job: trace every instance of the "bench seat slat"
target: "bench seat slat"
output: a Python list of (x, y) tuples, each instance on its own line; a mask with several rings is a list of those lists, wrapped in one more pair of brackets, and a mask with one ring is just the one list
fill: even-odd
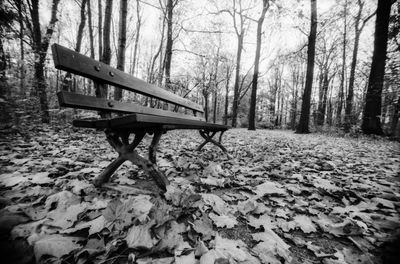
[(187, 119), (204, 121), (204, 118), (200, 117), (196, 117), (191, 115), (187, 115), (179, 113), (155, 108), (145, 107), (135, 103), (126, 103), (113, 100), (109, 100), (101, 98), (97, 98), (92, 96), (82, 95), (64, 91), (57, 92), (57, 94), (60, 105), (64, 107), (68, 107), (91, 110), (102, 111), (108, 111), (126, 113), (138, 113), (161, 116), (170, 117), (183, 118)]
[(187, 99), (170, 92), (157, 86), (148, 83), (120, 70), (113, 68), (106, 64), (97, 61), (91, 58), (57, 44), (53, 44), (52, 48), (54, 64), (57, 69), (63, 70), (95, 80), (100, 82), (109, 84), (124, 89), (135, 92), (181, 106), (203, 113), (204, 112), (203, 107)]
[(214, 131), (221, 131), (229, 129), (231, 127), (219, 124), (208, 123), (204, 121), (194, 120), (172, 117), (157, 116), (144, 114), (132, 114), (128, 115), (111, 119), (89, 120), (74, 120), (73, 125), (78, 127), (93, 128), (103, 129), (106, 128), (110, 128), (118, 130), (144, 128), (150, 129), (149, 128), (170, 130), (177, 129), (202, 129)]

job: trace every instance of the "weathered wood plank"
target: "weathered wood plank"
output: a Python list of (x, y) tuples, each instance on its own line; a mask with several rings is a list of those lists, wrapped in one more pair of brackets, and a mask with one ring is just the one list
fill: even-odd
[(204, 128), (208, 127), (221, 128), (225, 128), (228, 126), (204, 122), (206, 121), (193, 120), (181, 118), (173, 117), (170, 116), (168, 117), (159, 116), (143, 114), (133, 114), (114, 118), (110, 120), (110, 126), (114, 128), (125, 126), (129, 126), (135, 123), (147, 124), (164, 125), (175, 125), (190, 126), (194, 126), (200, 128), (204, 127)]
[(54, 64), (57, 69), (65, 70), (75, 74), (83, 76), (101, 82), (116, 86), (120, 88), (135, 92), (181, 106), (200, 112), (204, 112), (203, 107), (189, 100), (172, 93), (161, 88), (134, 77), (129, 74), (111, 67), (108, 65), (97, 61), (79, 53), (64, 47), (57, 44), (53, 44), (52, 49)]
[(163, 130), (186, 129), (203, 129), (211, 131), (221, 131), (229, 129), (231, 127), (225, 125), (209, 123), (203, 121), (191, 120), (186, 120), (181, 118), (163, 117), (150, 115), (140, 114), (134, 114), (126, 116), (113, 118), (114, 119), (86, 120), (74, 120), (73, 125), (77, 127), (92, 128), (104, 129), (105, 128), (110, 128), (118, 130)]
[(125, 113), (137, 113), (160, 116), (181, 118), (193, 120), (204, 121), (204, 118), (197, 116), (187, 115), (175, 112), (168, 111), (160, 109), (145, 107), (135, 103), (128, 103), (111, 100), (104, 99), (91, 96), (82, 95), (69, 92), (61, 91), (57, 93), (60, 106), (68, 107), (91, 110), (102, 111), (118, 112)]

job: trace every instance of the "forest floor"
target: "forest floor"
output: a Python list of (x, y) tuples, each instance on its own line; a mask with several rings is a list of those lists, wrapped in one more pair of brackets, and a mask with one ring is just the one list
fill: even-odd
[[(400, 143), (370, 137), (346, 138), (315, 134), (299, 135), (289, 131), (232, 129), (225, 134), (223, 142), (230, 154), (226, 154), (208, 144), (202, 152), (193, 151), (202, 140), (196, 131), (172, 131), (163, 136), (158, 153), (158, 165), (171, 181), (167, 193), (161, 194), (150, 178), (128, 162), (119, 169), (110, 182), (100, 189), (93, 187), (91, 181), (116, 155), (106, 141), (103, 133), (89, 130), (60, 129), (40, 127), (21, 136), (0, 135), (0, 227), (1, 243), (0, 258), (11, 263), (53, 262), (58, 263), (268, 263), (394, 263), (399, 260), (400, 230)], [(147, 136), (138, 151), (144, 153), (151, 139)]]

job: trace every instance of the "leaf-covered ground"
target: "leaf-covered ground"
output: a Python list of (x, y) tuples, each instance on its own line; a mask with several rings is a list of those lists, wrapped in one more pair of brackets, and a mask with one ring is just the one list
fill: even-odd
[[(395, 263), (399, 258), (400, 192), (399, 173), (400, 149), (398, 143), (369, 138), (354, 139), (312, 134), (298, 135), (288, 131), (281, 131), (233, 129), (225, 134), (224, 143), (230, 154), (223, 153), (210, 144), (201, 152), (193, 151), (201, 140), (196, 131), (173, 131), (163, 136), (158, 155), (158, 165), (171, 181), (167, 193), (161, 194), (151, 179), (128, 162), (120, 168), (110, 183), (97, 190), (90, 182), (116, 155), (105, 141), (102, 133), (89, 130), (81, 130), (40, 128), (29, 136), (2, 136), (0, 143), (0, 209), (0, 257), (10, 263), (54, 263), (274, 263)], [(145, 153), (151, 137), (147, 137), (139, 149), (141, 153)]]

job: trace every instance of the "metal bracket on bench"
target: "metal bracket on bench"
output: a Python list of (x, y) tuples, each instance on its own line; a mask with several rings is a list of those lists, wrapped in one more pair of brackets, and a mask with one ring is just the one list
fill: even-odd
[(112, 147), (118, 152), (119, 156), (105, 168), (105, 169), (94, 181), (94, 185), (98, 187), (109, 180), (113, 173), (127, 160), (128, 160), (142, 169), (153, 178), (153, 179), (160, 188), (165, 191), (168, 184), (169, 186), (169, 181), (163, 173), (159, 171), (156, 165), (156, 150), (163, 131), (154, 131), (154, 135), (149, 150), (149, 159), (146, 159), (138, 154), (138, 153), (135, 149), (140, 143), (148, 131), (139, 131), (135, 133), (135, 137), (131, 144), (129, 141), (129, 136), (131, 132), (118, 132), (110, 130), (105, 130), (107, 140)]
[(222, 151), (227, 152), (226, 148), (221, 144), (223, 134), (225, 131), (226, 130), (220, 131), (219, 139), (218, 142), (213, 139), (214, 136), (216, 135), (217, 131), (211, 131), (201, 130), (199, 131), (200, 135), (206, 140), (197, 148), (197, 151), (200, 151), (206, 144), (210, 142), (219, 147)]

